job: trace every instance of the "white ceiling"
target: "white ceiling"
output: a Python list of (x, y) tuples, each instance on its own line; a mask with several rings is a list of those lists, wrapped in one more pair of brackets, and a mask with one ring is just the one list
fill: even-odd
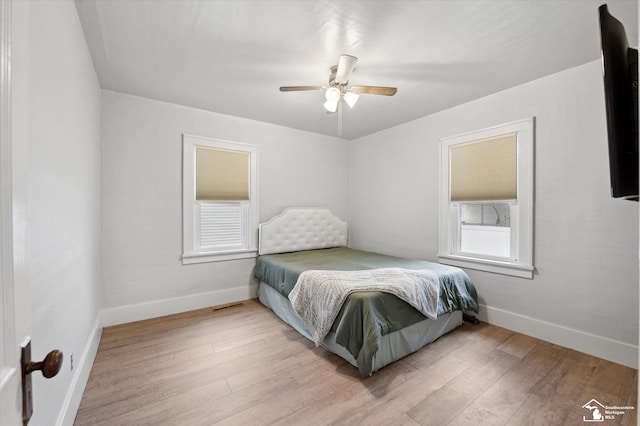
[[(138, 0), (75, 0), (101, 87), (110, 90), (319, 133), (351, 139), (394, 126), (526, 82), (598, 59), (600, 46), (597, 8), (604, 0), (519, 0), (359, 1), (329, 0), (315, 1), (271, 0), (242, 1)], [(280, 93), (279, 85), (327, 85), (330, 68), (344, 52), (360, 59), (349, 84), (395, 86), (399, 91), (394, 97), (363, 95), (353, 110), (344, 107), (341, 114), (326, 114), (323, 109), (324, 95), (321, 91)], [(609, 11), (625, 25), (630, 44), (636, 48), (638, 37), (638, 0), (608, 0)]]

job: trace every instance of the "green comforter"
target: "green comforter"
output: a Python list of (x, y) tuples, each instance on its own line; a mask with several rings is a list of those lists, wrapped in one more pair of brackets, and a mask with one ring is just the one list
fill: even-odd
[[(440, 286), (440, 294), (438, 302), (438, 315), (457, 310), (478, 312), (476, 290), (465, 272), (458, 268), (420, 260), (412, 260), (342, 247), (335, 248), (259, 256), (257, 261), (255, 275), (261, 281), (269, 285), (286, 297), (295, 285), (300, 274), (306, 270), (361, 270), (388, 267), (397, 267), (409, 269), (430, 269), (438, 274)], [(356, 360), (361, 374), (365, 376), (372, 374), (373, 358), (378, 349), (380, 340), (382, 336), (426, 319), (423, 315), (410, 305), (391, 294), (380, 292), (352, 293), (346, 300), (334, 323), (331, 331), (336, 332), (336, 343), (346, 348)]]

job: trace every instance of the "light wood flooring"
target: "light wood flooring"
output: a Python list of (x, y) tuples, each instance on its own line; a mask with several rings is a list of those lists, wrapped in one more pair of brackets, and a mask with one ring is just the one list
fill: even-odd
[[(261, 424), (302, 425), (338, 424), (343, 425), (584, 425), (583, 416), (589, 416), (590, 411), (582, 407), (592, 399), (608, 406), (637, 406), (637, 370), (629, 368), (491, 325), (467, 323), (419, 351), (362, 379), (355, 367), (305, 339), (254, 299), (239, 305), (217, 310), (211, 308), (104, 329), (100, 345), (74, 425), (257, 425)], [(636, 425), (636, 409), (606, 420), (604, 424)]]

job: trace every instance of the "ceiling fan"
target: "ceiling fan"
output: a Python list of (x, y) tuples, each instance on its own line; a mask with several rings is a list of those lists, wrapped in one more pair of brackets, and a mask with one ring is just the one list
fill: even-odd
[(397, 92), (397, 88), (393, 87), (373, 86), (354, 86), (348, 87), (349, 80), (354, 69), (358, 59), (353, 56), (344, 54), (339, 57), (338, 65), (335, 65), (330, 68), (329, 87), (317, 86), (286, 86), (280, 87), (280, 92), (303, 91), (325, 90), (326, 101), (324, 107), (328, 113), (336, 113), (340, 100), (344, 99), (345, 103), (352, 109), (359, 98), (359, 94), (368, 94), (392, 96)]

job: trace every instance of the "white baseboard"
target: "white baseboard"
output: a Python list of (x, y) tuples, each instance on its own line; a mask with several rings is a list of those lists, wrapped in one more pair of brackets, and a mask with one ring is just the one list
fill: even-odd
[(479, 320), (533, 337), (598, 357), (633, 368), (638, 369), (638, 346), (633, 345), (550, 323), (488, 306), (480, 305)]
[(252, 285), (232, 288), (174, 298), (104, 309), (101, 312), (102, 325), (106, 327), (174, 314), (241, 301), (257, 297), (257, 284)]
[(100, 315), (98, 314), (93, 327), (82, 354), (77, 364), (75, 373), (73, 377), (56, 423), (57, 426), (72, 426), (76, 416), (98, 349), (102, 331), (102, 325), (100, 321)]

